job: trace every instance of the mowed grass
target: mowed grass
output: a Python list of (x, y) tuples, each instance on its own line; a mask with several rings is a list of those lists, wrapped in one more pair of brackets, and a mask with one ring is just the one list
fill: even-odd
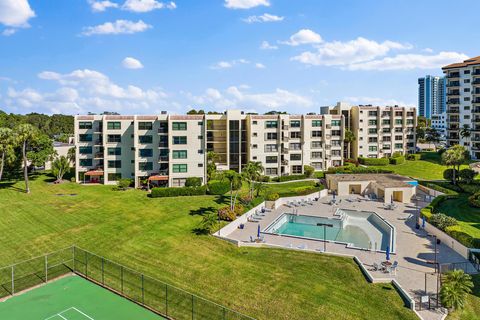
[(475, 238), (480, 238), (480, 208), (473, 207), (469, 205), (468, 198), (469, 194), (461, 193), (458, 197), (444, 201), (440, 203), (438, 211), (444, 213), (457, 219), (459, 225), (454, 227), (458, 230), (467, 233)]
[(206, 196), (150, 199), (145, 192), (134, 190), (113, 192), (111, 186), (82, 186), (71, 183), (56, 185), (46, 183), (46, 176), (40, 175), (31, 182), (32, 194), (26, 194), (20, 191), (24, 183), (0, 183), (0, 264), (5, 265), (62, 248), (74, 244), (134, 268), (142, 272), (259, 319), (416, 319), (414, 313), (407, 309), (396, 290), (390, 284), (369, 284), (365, 279), (352, 259), (270, 248), (239, 248), (211, 236), (195, 234), (194, 230), (205, 212), (212, 211), (228, 202), (218, 197)]

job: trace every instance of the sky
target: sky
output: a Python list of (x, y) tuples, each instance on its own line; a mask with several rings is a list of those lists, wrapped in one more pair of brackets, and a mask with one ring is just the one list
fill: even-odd
[[(418, 78), (427, 74), (442, 75), (441, 66), (480, 55), (476, 22), (480, 4), (477, 0), (456, 0), (454, 8), (451, 1), (441, 0), (403, 1), (357, 0), (196, 0), (161, 1), (157, 0), (0, 0), (0, 110), (22, 114), (30, 112), (76, 114), (91, 112), (115, 111), (124, 114), (157, 114), (164, 110), (173, 113), (184, 113), (192, 108), (213, 111), (236, 109), (261, 113), (272, 110), (294, 113), (319, 112), (320, 106), (333, 105), (338, 101), (360, 104), (417, 106)], [(453, 15), (451, 9), (467, 8)]]

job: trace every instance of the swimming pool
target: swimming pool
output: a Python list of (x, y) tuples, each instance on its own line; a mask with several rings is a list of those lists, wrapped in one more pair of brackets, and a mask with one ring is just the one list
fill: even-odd
[[(330, 218), (284, 213), (266, 228), (263, 232), (265, 233), (320, 240), (327, 239), (325, 240), (346, 244), (350, 247), (364, 249), (379, 251), (386, 251), (387, 245), (392, 253), (395, 249), (394, 232), (394, 227), (374, 212), (337, 209), (336, 213), (334, 218)], [(326, 224), (333, 225), (330, 227), (318, 226), (318, 224)]]

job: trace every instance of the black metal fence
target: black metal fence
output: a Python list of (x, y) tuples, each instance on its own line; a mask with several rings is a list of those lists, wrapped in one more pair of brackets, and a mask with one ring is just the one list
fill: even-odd
[(170, 319), (181, 320), (187, 319), (192, 320), (255, 320), (255, 319), (208, 300), (135, 271), (129, 268), (75, 246), (74, 246), (9, 266), (0, 268), (0, 298), (6, 297), (27, 289), (40, 285), (60, 276), (74, 273), (110, 290), (152, 311)]
[(480, 268), (480, 266), (470, 261), (466, 261), (464, 262), (460, 262), (441, 264), (439, 265), (439, 269), (440, 273), (446, 273), (446, 272), (455, 270), (459, 269), (464, 271), (465, 273), (470, 274), (474, 274), (479, 272)]

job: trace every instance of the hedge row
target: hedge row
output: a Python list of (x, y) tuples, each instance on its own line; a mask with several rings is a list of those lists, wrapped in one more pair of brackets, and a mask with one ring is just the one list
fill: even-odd
[(202, 186), (200, 187), (177, 187), (157, 188), (153, 188), (151, 192), (151, 197), (154, 198), (165, 197), (188, 196), (205, 195), (207, 191), (207, 187), (206, 186)]
[(359, 157), (358, 160), (360, 164), (370, 166), (384, 166), (389, 164), (389, 159), (387, 158), (369, 158)]
[(213, 180), (208, 182), (208, 194), (215, 195), (222, 195), (230, 191), (230, 182), (226, 181)]
[(394, 165), (398, 165), (403, 163), (405, 162), (405, 158), (402, 154), (402, 156), (393, 157), (389, 158), (389, 163)]
[(333, 167), (328, 169), (327, 173), (331, 174), (336, 173), (354, 174), (359, 173), (393, 173), (393, 170), (380, 168), (370, 167), (365, 167), (345, 166), (342, 166), (338, 167)]
[(421, 156), (423, 155), (419, 154), (408, 154), (406, 159), (408, 160), (415, 161), (421, 160)]
[(431, 189), (441, 192), (448, 195), (458, 195), (458, 193), (464, 191), (460, 187), (452, 185), (446, 182), (435, 182), (423, 181), (419, 181), (419, 185), (420, 184)]
[(295, 180), (299, 180), (306, 179), (306, 175), (302, 174), (298, 175), (289, 175), (276, 177), (271, 179), (272, 181), (279, 182), (283, 182)]

